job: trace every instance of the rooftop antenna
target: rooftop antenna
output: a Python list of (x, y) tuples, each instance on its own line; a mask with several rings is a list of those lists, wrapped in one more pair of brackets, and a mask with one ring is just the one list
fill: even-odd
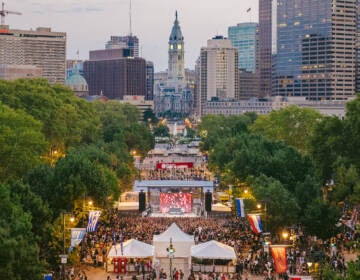
[(22, 13), (13, 11), (5, 10), (4, 6), (4, 2), (2, 2), (2, 9), (0, 11), (1, 21), (1, 25), (5, 25), (5, 16), (7, 16), (9, 14), (22, 15)]
[(129, 11), (129, 35), (132, 36), (132, 0), (130, 0)]

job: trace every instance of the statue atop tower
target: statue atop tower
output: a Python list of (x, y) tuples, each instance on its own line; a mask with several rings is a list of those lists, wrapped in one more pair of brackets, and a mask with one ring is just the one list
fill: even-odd
[(168, 86), (174, 87), (177, 91), (184, 87), (186, 83), (185, 79), (184, 54), (184, 38), (182, 34), (178, 19), (178, 14), (176, 10), (175, 16), (175, 20), (171, 32), (169, 39), (168, 62)]

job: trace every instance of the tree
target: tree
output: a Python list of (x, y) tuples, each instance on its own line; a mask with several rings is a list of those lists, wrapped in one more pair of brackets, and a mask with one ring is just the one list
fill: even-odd
[(314, 134), (310, 141), (310, 153), (313, 158), (316, 165), (319, 176), (323, 179), (323, 185), (327, 181), (334, 178), (337, 163), (344, 158), (345, 150), (348, 141), (352, 141), (350, 139), (346, 139), (343, 137), (344, 133), (344, 126), (343, 121), (338, 118), (334, 116), (332, 117), (325, 117), (315, 128)]
[(160, 125), (158, 125), (154, 128), (153, 133), (155, 137), (169, 137), (170, 135), (169, 127), (166, 125), (158, 124)]
[(13, 195), (8, 185), (0, 184), (0, 269), (0, 279), (40, 279), (43, 266), (39, 259), (39, 249), (36, 243), (35, 237), (32, 231), (32, 226), (31, 221), (32, 217), (30, 213), (23, 210), (22, 204), (17, 195)]
[(20, 110), (14, 110), (5, 105), (0, 103), (0, 182), (12, 178), (20, 178), (27, 172), (41, 163), (41, 157), (45, 152), (47, 143), (45, 140), (44, 136), (41, 132), (42, 126), (41, 122), (37, 121), (31, 116)]
[(272, 178), (262, 175), (258, 177), (250, 177), (246, 180), (253, 192), (254, 197), (258, 200), (262, 201), (266, 203), (267, 211), (266, 216), (267, 214), (266, 220), (267, 230), (277, 231), (285, 226), (289, 226), (297, 222), (298, 215), (299, 211), (299, 207), (297, 203), (296, 199), (289, 191), (284, 188), (280, 182)]
[(282, 141), (294, 147), (300, 151), (307, 153), (309, 150), (309, 143), (314, 133), (315, 128), (322, 119), (323, 117), (320, 113), (312, 109), (306, 108), (300, 108), (297, 106), (293, 105), (276, 111), (272, 111), (269, 115), (260, 115), (255, 122), (250, 128), (251, 132), (260, 134), (272, 140)]

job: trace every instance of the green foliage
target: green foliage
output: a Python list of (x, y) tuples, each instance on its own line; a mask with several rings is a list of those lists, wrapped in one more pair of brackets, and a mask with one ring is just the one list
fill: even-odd
[(298, 220), (299, 207), (295, 197), (278, 181), (272, 178), (262, 175), (258, 177), (251, 177), (247, 179), (247, 181), (251, 187), (254, 195), (257, 199), (266, 203), (267, 210), (266, 217), (261, 217), (265, 222), (267, 226), (266, 230), (269, 231), (270, 230), (275, 231), (285, 225), (291, 225), (297, 222)]
[(312, 109), (306, 108), (300, 108), (297, 106), (293, 105), (282, 109), (270, 112), (271, 114), (259, 116), (250, 129), (253, 133), (257, 133), (273, 140), (281, 141), (296, 148), (302, 152), (308, 152), (309, 148), (309, 143), (316, 127), (323, 117), (320, 113)]
[(17, 195), (18, 194), (13, 194), (8, 185), (0, 184), (0, 269), (0, 279), (40, 279), (43, 267), (39, 259), (39, 249), (36, 243), (35, 237), (32, 231), (31, 215), (23, 209), (22, 204)]
[(344, 126), (343, 121), (336, 117), (326, 117), (315, 127), (315, 131), (313, 136), (310, 140), (310, 152), (316, 164), (319, 175), (323, 178), (324, 183), (328, 180), (333, 179), (335, 174), (336, 164), (340, 158), (344, 156), (344, 150), (349, 139), (346, 139), (343, 137), (344, 133)]
[(169, 127), (166, 125), (160, 124), (155, 127), (154, 128), (153, 133), (155, 137), (169, 137), (170, 135)]
[(200, 135), (203, 139), (201, 146), (202, 151), (211, 151), (216, 144), (224, 139), (228, 137), (233, 137), (239, 135), (248, 131), (247, 127), (251, 124), (253, 120), (252, 115), (243, 115), (226, 117), (222, 115), (207, 115), (202, 117), (200, 125), (198, 130)]
[(335, 235), (336, 231), (334, 226), (338, 220), (340, 214), (338, 210), (330, 205), (319, 198), (310, 202), (306, 209), (304, 214), (301, 218), (302, 223), (306, 226), (306, 230), (308, 234), (317, 236), (320, 238), (326, 239), (331, 237)]
[(89, 142), (93, 141), (98, 137), (99, 127), (99, 122), (92, 108), (92, 105), (74, 95), (72, 91), (65, 87), (58, 85), (50, 85), (45, 79), (38, 79), (24, 80), (20, 79), (12, 82), (0, 81), (0, 100), (5, 104), (15, 109), (21, 109), (38, 120), (43, 124), (42, 131), (49, 144), (48, 149), (49, 153), (56, 150), (64, 153), (68, 147), (75, 146), (84, 141)]
[(20, 110), (14, 110), (0, 103), (0, 182), (12, 178), (21, 178), (22, 175), (41, 163), (41, 155), (45, 152), (47, 143), (46, 142), (44, 136), (41, 132), (42, 126), (41, 122), (37, 121), (31, 116)]

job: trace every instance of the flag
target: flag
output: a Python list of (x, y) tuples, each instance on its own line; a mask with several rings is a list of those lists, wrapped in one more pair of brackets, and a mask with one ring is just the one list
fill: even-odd
[(286, 251), (286, 246), (282, 245), (270, 245), (270, 248), (273, 259), (274, 260), (275, 270), (276, 273), (286, 273), (287, 268)]
[(80, 244), (80, 243), (84, 237), (86, 232), (86, 228), (71, 228), (71, 247), (74, 247)]
[(357, 221), (358, 215), (358, 209), (355, 207), (352, 212), (351, 218), (344, 223), (344, 224), (352, 230), (355, 230), (355, 226)]
[(256, 234), (258, 234), (262, 232), (263, 231), (261, 222), (260, 215), (258, 214), (248, 214), (248, 218), (252, 231)]
[(97, 223), (99, 218), (101, 214), (101, 211), (89, 211), (89, 216), (88, 221), (87, 232), (92, 232), (96, 230)]
[(236, 202), (237, 212), (238, 217), (245, 217), (244, 202), (242, 198), (236, 198)]
[(251, 8), (248, 8), (246, 12), (250, 12), (251, 10)]

